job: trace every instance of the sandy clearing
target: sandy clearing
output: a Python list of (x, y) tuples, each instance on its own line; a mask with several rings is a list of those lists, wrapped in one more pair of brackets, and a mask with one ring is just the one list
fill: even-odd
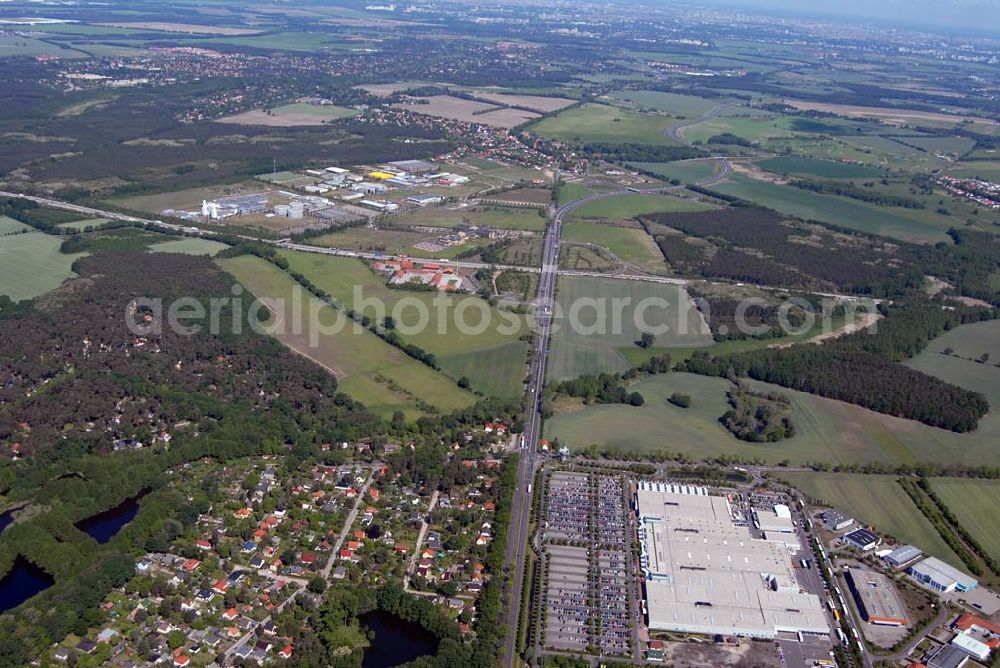
[(831, 331), (822, 333), (803, 341), (793, 343), (775, 344), (768, 346), (768, 348), (783, 349), (802, 343), (817, 344), (866, 329), (872, 326), (882, 318), (881, 313), (865, 313), (853, 322)]

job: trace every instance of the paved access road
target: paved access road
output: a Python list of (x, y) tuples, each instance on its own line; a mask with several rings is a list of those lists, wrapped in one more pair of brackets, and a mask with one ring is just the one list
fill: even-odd
[(529, 374), (524, 440), (518, 465), (517, 485), (514, 492), (510, 524), (508, 531), (504, 570), (508, 578), (505, 627), (506, 633), (503, 661), (506, 668), (513, 668), (517, 660), (518, 627), (523, 581), (523, 568), (528, 538), (528, 529), (532, 499), (531, 486), (536, 469), (538, 454), (537, 448), (541, 433), (540, 397), (544, 383), (546, 357), (550, 340), (551, 318), (556, 282), (559, 251), (561, 218), (571, 205), (567, 204), (555, 211), (546, 230), (536, 306), (537, 330)]

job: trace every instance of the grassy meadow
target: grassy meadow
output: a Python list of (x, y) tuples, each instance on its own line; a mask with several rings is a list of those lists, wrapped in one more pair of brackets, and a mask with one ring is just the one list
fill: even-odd
[(199, 238), (190, 238), (186, 237), (184, 238), (152, 244), (149, 248), (151, 252), (170, 253), (176, 253), (196, 255), (205, 255), (214, 256), (222, 250), (228, 247), (226, 244), (209, 239)]
[[(953, 347), (957, 355), (980, 355), (1000, 343), (1000, 320), (962, 326), (933, 341), (926, 351), (912, 360), (907, 365), (985, 394), (992, 408), (974, 432), (962, 434), (875, 412), (842, 402), (754, 381), (746, 381), (754, 388), (781, 393), (790, 399), (796, 432), (792, 438), (768, 445), (738, 442), (717, 424), (726, 407), (727, 380), (674, 373), (641, 380), (632, 387), (644, 395), (647, 403), (639, 409), (615, 405), (590, 406), (556, 416), (546, 425), (549, 432), (577, 450), (595, 444), (601, 449), (640, 453), (661, 452), (681, 452), (696, 459), (723, 454), (739, 454), (774, 464), (787, 459), (794, 464), (824, 463), (833, 464), (914, 464), (921, 462), (975, 466), (995, 460), (996, 443), (1000, 442), (1000, 368), (940, 353), (945, 347)], [(681, 412), (663, 400), (674, 390), (692, 395), (693, 408)], [(717, 352), (731, 352), (761, 343), (739, 341), (716, 344)], [(625, 355), (632, 366), (650, 354), (635, 347)], [(666, 349), (677, 360), (691, 349)]]
[[(291, 270), (302, 273), (317, 286), (331, 294), (348, 309), (356, 309), (377, 320), (387, 315), (394, 317), (400, 338), (435, 355), (441, 368), (456, 380), (466, 375), (474, 389), (493, 396), (515, 396), (519, 394), (526, 369), (527, 342), (519, 340), (528, 330), (525, 316), (499, 311), (477, 296), (408, 291), (391, 288), (363, 262), (358, 259), (285, 251)], [(421, 328), (420, 309), (427, 313), (426, 325)], [(469, 326), (463, 333), (456, 324), (460, 320)], [(356, 289), (360, 289), (361, 303), (356, 300)], [(379, 313), (378, 303), (384, 305), (384, 313)]]
[(889, 535), (904, 543), (912, 544), (956, 567), (962, 567), (962, 561), (941, 538), (934, 527), (923, 515), (897, 481), (896, 476), (882, 476), (834, 473), (794, 472), (781, 472), (777, 477), (790, 483), (810, 497), (829, 505), (853, 517), (861, 523), (873, 526), (878, 532)]
[(716, 175), (720, 170), (717, 160), (686, 160), (667, 163), (642, 162), (630, 163), (631, 167), (651, 173), (667, 181), (676, 179), (684, 183), (691, 183)]
[[(319, 335), (314, 346), (309, 335), (319, 327), (333, 328), (338, 319), (338, 313), (301, 289), (303, 308), (297, 314), (290, 308), (284, 317), (272, 318), (270, 323), (277, 328), (276, 338), (294, 351), (316, 362), (337, 376), (342, 390), (378, 414), (388, 417), (395, 411), (402, 411), (411, 419), (427, 413), (421, 407), (426, 404), (446, 413), (473, 404), (475, 396), (459, 388), (453, 380), (410, 357), (366, 330), (356, 331), (352, 323), (346, 323), (339, 332)], [(220, 265), (266, 304), (280, 299), (292, 304), (297, 285), (289, 275), (263, 260), (252, 256), (243, 256), (218, 261)], [(315, 325), (310, 320), (310, 311), (316, 311)]]
[(635, 193), (628, 193), (591, 201), (571, 211), (570, 218), (630, 219), (643, 214), (659, 213), (704, 211), (713, 207), (695, 201), (667, 196), (646, 195)]
[[(642, 317), (649, 328), (666, 325), (670, 330), (656, 336), (654, 347), (689, 346), (705, 345), (711, 340), (700, 314), (692, 305), (686, 291), (674, 285), (585, 276), (564, 276), (559, 279), (557, 297), (557, 316), (551, 341), (547, 375), (548, 380), (560, 380), (587, 374), (625, 371), (633, 365), (622, 351), (633, 348), (642, 331), (635, 322), (638, 318), (637, 308), (644, 300), (653, 299)], [(599, 314), (594, 307), (595, 301), (605, 309)], [(569, 326), (573, 320), (577, 321), (578, 327)]]
[(594, 222), (573, 222), (563, 223), (561, 230), (561, 240), (568, 243), (585, 243), (597, 245), (608, 250), (623, 261), (654, 273), (665, 273), (665, 265), (662, 255), (654, 240), (641, 228), (620, 227)]
[(715, 185), (713, 189), (772, 208), (784, 214), (830, 223), (862, 231), (919, 243), (934, 243), (948, 240), (947, 230), (956, 224), (956, 219), (935, 214), (933, 208), (929, 211), (886, 207), (837, 196), (816, 193), (790, 186), (756, 180), (742, 175), (731, 175), (726, 181)]
[(60, 252), (62, 237), (45, 234), (9, 218), (0, 217), (0, 295), (6, 295), (15, 301), (34, 298), (59, 286), (68, 278), (75, 276), (71, 268), (73, 262), (84, 254), (64, 254)]
[(609, 98), (616, 103), (629, 106), (638, 110), (648, 110), (665, 112), (685, 117), (697, 117), (709, 111), (719, 104), (719, 102), (695, 96), (657, 91), (645, 90), (626, 90), (610, 94)]
[(994, 560), (1000, 561), (1000, 515), (997, 511), (997, 500), (1000, 496), (1000, 482), (992, 480), (961, 478), (933, 478), (931, 482), (931, 487), (940, 499), (954, 514), (961, 524)]
[(765, 170), (780, 174), (828, 179), (840, 179), (873, 178), (881, 175), (881, 171), (871, 166), (812, 158), (792, 156), (784, 156), (765, 159), (755, 163)]
[(570, 142), (615, 143), (631, 142), (647, 144), (667, 144), (672, 143), (665, 135), (666, 130), (674, 121), (664, 116), (644, 114), (608, 105), (587, 103), (577, 107), (571, 108), (561, 113), (544, 118), (529, 127), (531, 131), (548, 139)]

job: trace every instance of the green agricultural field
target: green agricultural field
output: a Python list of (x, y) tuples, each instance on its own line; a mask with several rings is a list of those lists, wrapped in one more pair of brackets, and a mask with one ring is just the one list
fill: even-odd
[(782, 472), (778, 477), (789, 482), (808, 496), (831, 506), (863, 523), (874, 527), (877, 532), (891, 536), (904, 543), (912, 544), (956, 567), (962, 567), (961, 561), (939, 535), (933, 526), (923, 515), (897, 481), (896, 476), (883, 476), (830, 473), (798, 472)]
[(0, 57), (18, 56), (23, 57), (38, 57), (77, 58), (84, 57), (87, 55), (81, 51), (70, 48), (62, 48), (58, 45), (36, 39), (9, 35), (0, 35)]
[(845, 137), (843, 141), (858, 148), (875, 152), (883, 155), (890, 161), (905, 161), (909, 159), (927, 159), (927, 154), (915, 148), (907, 146), (888, 137), (869, 135), (857, 137)]
[(489, 171), (502, 168), (501, 164), (474, 156), (471, 156), (463, 158), (463, 162), (468, 165), (484, 171)]
[(643, 90), (636, 91), (626, 90), (608, 95), (614, 102), (630, 106), (635, 109), (659, 111), (666, 112), (685, 117), (698, 117), (716, 107), (720, 102), (699, 97), (666, 92)]
[[(383, 279), (358, 259), (288, 251), (283, 254), (289, 261), (291, 270), (301, 273), (350, 309), (356, 309), (378, 321), (389, 315), (397, 321), (397, 331), (403, 341), (415, 345), (436, 356), (442, 369), (456, 380), (464, 376), (469, 378), (473, 389), (496, 396), (514, 396), (520, 393), (526, 366), (527, 345), (519, 338), (529, 333), (525, 316), (499, 311), (477, 296), (405, 291), (388, 287)], [(422, 312), (426, 313), (426, 324), (421, 327)]]
[(901, 137), (899, 140), (918, 147), (932, 154), (948, 154), (956, 156), (960, 156), (964, 155), (973, 149), (975, 145), (975, 140), (966, 137), (956, 136), (950, 137)]
[(73, 261), (84, 254), (64, 254), (59, 251), (63, 238), (32, 230), (26, 232), (12, 233), (25, 228), (21, 223), (0, 216), (0, 295), (6, 295), (15, 301), (37, 297), (59, 286), (67, 279), (75, 275), (71, 269)]
[(646, 361), (651, 355), (669, 353), (674, 361), (683, 361), (691, 357), (695, 352), (704, 351), (712, 355), (721, 355), (760, 349), (776, 345), (780, 346), (803, 342), (827, 332), (842, 329), (846, 324), (847, 319), (845, 315), (830, 318), (829, 323), (825, 323), (819, 317), (812, 328), (804, 332), (784, 335), (780, 337), (767, 339), (737, 339), (712, 342), (707, 348), (660, 348), (645, 350), (639, 348), (623, 350), (623, 353), (634, 367)]
[(334, 34), (319, 32), (279, 32), (259, 35), (247, 35), (201, 39), (189, 43), (193, 46), (204, 46), (210, 48), (214, 45), (229, 45), (288, 51), (311, 52), (329, 50), (344, 50), (350, 48), (377, 48), (377, 44), (373, 42), (348, 42), (340, 40)]
[(713, 189), (731, 195), (737, 196), (774, 209), (785, 214), (843, 226), (867, 232), (919, 243), (931, 243), (948, 240), (947, 230), (958, 222), (953, 218), (937, 215), (933, 211), (904, 209), (896, 207), (883, 207), (842, 197), (820, 194), (785, 185), (765, 182), (740, 175), (732, 175), (724, 182), (714, 185)]
[(30, 232), (33, 228), (19, 221), (6, 216), (0, 216), (0, 238), (12, 234)]
[(871, 178), (880, 176), (880, 170), (867, 165), (862, 165), (802, 157), (775, 157), (757, 162), (758, 166), (773, 173), (833, 179)]
[[(600, 451), (609, 450), (635, 455), (681, 453), (696, 460), (723, 455), (735, 455), (772, 464), (787, 460), (797, 465), (819, 462), (834, 464), (865, 463), (897, 464), (930, 461), (944, 464), (959, 461), (973, 463), (992, 447), (988, 442), (967, 440), (976, 446), (976, 453), (964, 456), (960, 443), (940, 444), (933, 440), (940, 431), (909, 421), (882, 415), (840, 402), (757, 382), (747, 383), (758, 390), (778, 392), (790, 398), (796, 435), (778, 443), (752, 444), (737, 440), (719, 424), (718, 420), (728, 408), (726, 392), (730, 385), (725, 379), (682, 373), (671, 373), (644, 379), (629, 388), (642, 394), (647, 402), (640, 409), (623, 405), (596, 405), (554, 416), (547, 425), (548, 433), (578, 451), (593, 445)], [(664, 400), (674, 391), (692, 395), (694, 405), (682, 412)]]
[(792, 117), (723, 118), (719, 116), (682, 129), (681, 133), (686, 141), (707, 143), (708, 139), (715, 135), (730, 133), (751, 141), (764, 141), (774, 137), (785, 137), (797, 134), (792, 129)]
[(672, 142), (665, 136), (665, 131), (672, 121), (664, 116), (643, 114), (612, 106), (588, 103), (550, 117), (544, 118), (530, 127), (531, 131), (545, 138), (568, 142), (621, 143), (631, 142), (649, 144), (666, 144)]
[[(700, 314), (692, 305), (686, 291), (675, 285), (584, 276), (563, 276), (558, 281), (557, 308), (548, 366), (548, 379), (558, 380), (603, 372), (621, 372), (632, 366), (622, 351), (632, 348), (642, 332), (666, 325), (670, 330), (656, 336), (654, 346), (705, 346), (711, 340)], [(646, 326), (641, 329), (636, 320)]]
[(515, 398), (524, 392), (523, 384), (527, 373), (527, 357), (529, 346), (527, 341), (515, 340), (500, 345), (472, 350), (463, 353), (442, 355), (437, 359), (440, 366), (452, 379), (468, 378), (473, 389), (489, 396)]
[[(958, 355), (979, 357), (983, 352), (995, 351), (1000, 339), (1000, 320), (961, 326), (932, 342), (926, 351), (907, 364), (943, 379), (984, 393), (992, 408), (975, 432), (960, 434), (860, 408), (850, 404), (754, 381), (745, 381), (755, 388), (782, 393), (791, 401), (796, 433), (791, 439), (765, 445), (751, 445), (734, 440), (725, 430), (712, 431), (726, 407), (725, 393), (727, 381), (675, 373), (641, 381), (635, 387), (647, 400), (642, 410), (660, 411), (646, 422), (620, 431), (604, 425), (617, 414), (635, 416), (627, 406), (593, 406), (552, 420), (553, 432), (575, 449), (595, 444), (601, 449), (618, 449), (631, 452), (682, 452), (695, 459), (722, 454), (742, 454), (774, 464), (786, 459), (795, 464), (821, 462), (833, 465), (877, 463), (895, 465), (927, 462), (945, 465), (978, 466), (995, 458), (995, 444), (1000, 442), (1000, 368), (941, 354), (942, 349), (952, 346)], [(711, 409), (699, 417), (707, 423), (699, 428), (699, 438), (680, 438), (674, 431), (672, 406), (655, 402), (676, 381), (688, 389), (672, 388), (690, 394)], [(756, 341), (737, 341), (715, 344), (710, 350), (729, 352), (762, 345)], [(652, 353), (635, 348), (624, 351), (631, 367), (645, 359)], [(653, 353), (669, 352), (675, 360), (683, 358), (691, 349), (657, 349)], [(699, 413), (684, 413), (689, 419)], [(703, 434), (717, 434), (710, 439)]]
[(691, 183), (705, 179), (720, 172), (717, 160), (686, 160), (667, 163), (650, 163), (646, 162), (630, 163), (630, 167), (651, 173), (667, 181), (676, 179), (684, 183)]
[[(276, 338), (294, 351), (312, 360), (337, 376), (342, 390), (363, 403), (374, 412), (387, 417), (397, 410), (402, 411), (411, 419), (424, 415), (419, 405), (428, 404), (444, 412), (454, 411), (470, 405), (475, 401), (474, 395), (458, 388), (453, 380), (410, 357), (365, 329), (357, 330), (349, 321), (337, 332), (332, 331), (339, 318), (347, 319), (301, 289), (302, 308), (297, 312), (289, 306), (268, 324), (274, 326)], [(276, 299), (290, 305), (295, 302), (296, 284), (289, 275), (263, 260), (249, 255), (219, 261), (220, 266), (232, 275), (266, 304), (275, 304)], [(321, 333), (320, 327), (327, 328), (330, 333)]]
[(974, 178), (996, 182), (1000, 182), (1000, 160), (995, 161), (975, 161), (963, 163), (946, 171), (948, 174), (957, 177)]
[(571, 211), (571, 218), (579, 219), (583, 218), (628, 219), (645, 214), (668, 212), (684, 212), (703, 211), (712, 208), (708, 205), (695, 201), (667, 196), (644, 195), (635, 193), (628, 193), (591, 201)]
[(594, 193), (591, 189), (579, 182), (559, 183), (556, 193), (557, 197), (557, 202), (560, 206), (574, 200), (582, 198)]
[(1000, 562), (1000, 515), (997, 511), (996, 501), (1000, 496), (1000, 481), (963, 478), (935, 478), (931, 480), (932, 488), (939, 498), (955, 515), (963, 527), (982, 547), (991, 558)]
[(589, 222), (571, 222), (561, 225), (561, 241), (594, 244), (608, 250), (623, 261), (654, 273), (664, 273), (666, 267), (661, 253), (654, 240), (641, 228), (629, 228)]
[(196, 255), (205, 255), (214, 256), (222, 250), (229, 247), (226, 244), (208, 239), (200, 238), (185, 238), (175, 240), (152, 244), (149, 248), (151, 252), (172, 253), (178, 253)]

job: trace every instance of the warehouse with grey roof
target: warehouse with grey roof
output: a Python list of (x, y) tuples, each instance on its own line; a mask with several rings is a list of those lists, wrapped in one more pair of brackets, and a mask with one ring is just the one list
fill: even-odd
[(649, 627), (654, 630), (669, 630), (705, 634), (720, 634), (772, 639), (781, 631), (827, 634), (829, 629), (819, 596), (802, 591), (796, 580), (789, 552), (784, 542), (754, 539), (746, 526), (736, 526), (728, 497), (709, 494), (703, 487), (652, 482), (639, 482), (636, 497), (636, 506), (640, 524), (641, 564), (644, 573)]

